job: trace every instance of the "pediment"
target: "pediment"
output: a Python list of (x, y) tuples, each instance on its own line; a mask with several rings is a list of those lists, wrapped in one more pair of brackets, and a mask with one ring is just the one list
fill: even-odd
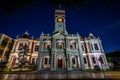
[(63, 38), (67, 35), (61, 32), (56, 32), (58, 33), (54, 33), (52, 36), (56, 38)]

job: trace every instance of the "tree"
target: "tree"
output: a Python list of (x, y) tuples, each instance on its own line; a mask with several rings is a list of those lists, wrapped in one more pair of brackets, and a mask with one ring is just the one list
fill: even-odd
[(61, 5), (68, 9), (71, 9), (75, 7), (79, 9), (80, 9), (92, 1), (94, 0), (51, 0), (51, 4), (55, 7), (56, 7), (56, 8), (60, 6), (58, 5)]
[(17, 67), (21, 68), (21, 72), (23, 67), (27, 67), (29, 64), (28, 60), (27, 59), (28, 54), (27, 56), (28, 51), (28, 47), (27, 44), (25, 44), (22, 49), (20, 53), (18, 55), (18, 60)]
[(14, 14), (14, 12), (19, 11), (26, 9), (26, 7), (32, 4), (32, 0), (0, 0), (0, 8), (4, 9), (2, 10), (5, 11), (11, 14)]
[(112, 64), (114, 65), (112, 69), (115, 70), (120, 70), (120, 53), (119, 55), (120, 51), (112, 51), (114, 52), (106, 53), (106, 55), (108, 62), (114, 63)]
[(2, 10), (11, 14), (13, 14), (17, 11), (21, 11), (25, 10), (31, 6), (32, 6), (32, 7), (37, 5), (38, 6), (42, 5), (43, 3), (44, 5), (49, 2), (50, 2), (52, 6), (55, 6), (53, 7), (58, 8), (60, 4), (61, 5), (63, 6), (67, 9), (71, 9), (75, 7), (80, 8), (84, 7), (85, 5), (94, 0), (46, 0), (44, 4), (44, 1), (38, 0), (1, 0), (0, 3), (0, 8), (2, 8)]
[[(49, 3), (50, 2), (52, 6), (55, 6), (53, 7), (58, 8), (60, 4), (61, 5), (65, 7), (63, 8), (70, 9), (71, 9), (75, 7), (79, 9), (83, 8), (84, 7), (88, 4), (94, 1), (97, 1), (95, 0), (44, 0), (46, 1), (38, 0), (0, 0), (0, 8), (4, 10), (3, 11), (7, 12), (11, 14), (13, 14), (17, 11), (22, 11), (27, 9), (31, 6), (34, 7), (32, 6), (37, 6), (35, 5), (42, 7), (40, 6), (44, 4), (46, 7), (46, 3)], [(109, 0), (103, 0), (103, 3), (106, 4), (107, 7), (109, 4)], [(119, 1), (120, 0), (115, 0), (115, 2)]]

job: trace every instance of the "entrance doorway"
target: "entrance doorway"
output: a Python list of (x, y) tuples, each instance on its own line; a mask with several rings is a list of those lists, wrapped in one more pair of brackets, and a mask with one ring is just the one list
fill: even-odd
[(63, 61), (61, 56), (59, 57), (58, 58), (58, 63), (57, 61), (58, 65), (58, 68), (62, 68), (63, 66)]

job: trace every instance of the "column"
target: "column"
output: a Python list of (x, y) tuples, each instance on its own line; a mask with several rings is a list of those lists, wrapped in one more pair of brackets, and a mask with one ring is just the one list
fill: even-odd
[(91, 42), (92, 52), (96, 51), (95, 50), (94, 44)]
[(37, 67), (38, 72), (40, 70), (42, 70), (42, 56), (43, 52), (42, 54), (43, 44), (43, 37), (41, 35), (40, 40), (39, 49), (38, 54)]
[(86, 53), (89, 53), (90, 51), (88, 45), (88, 41), (85, 40), (85, 44), (87, 51)]
[(69, 53), (68, 57), (69, 61), (68, 59), (69, 65), (69, 69), (67, 70), (72, 70), (72, 63), (71, 54)]
[(83, 52), (81, 46), (80, 37), (78, 33), (77, 32), (78, 43), (79, 55), (81, 67), (82, 70), (85, 70), (84, 60), (83, 56)]
[(68, 70), (72, 70), (72, 68), (70, 66), (71, 62), (70, 64), (70, 47), (69, 40), (66, 36), (66, 51), (65, 55), (66, 61), (66, 69)]
[(13, 47), (11, 51), (11, 52), (15, 52), (16, 47), (17, 43), (15, 39), (15, 41)]
[(51, 47), (52, 50), (51, 55), (51, 66), (50, 70), (52, 71), (56, 70), (56, 39), (52, 37), (52, 42), (51, 40), (52, 45), (52, 49)]

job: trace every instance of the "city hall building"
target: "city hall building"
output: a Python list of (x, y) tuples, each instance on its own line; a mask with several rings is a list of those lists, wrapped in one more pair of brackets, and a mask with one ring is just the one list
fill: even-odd
[[(89, 69), (89, 68), (93, 69), (95, 65), (101, 66), (102, 65), (103, 68), (108, 68), (107, 62), (106, 59), (102, 45), (100, 39), (95, 37), (91, 32), (88, 37), (83, 39), (79, 34), (68, 34), (67, 30), (66, 29), (65, 11), (63, 10), (55, 10), (55, 17), (54, 15), (55, 21), (55, 28), (54, 33), (50, 35), (44, 34), (42, 33), (40, 37), (40, 42), (38, 58), (37, 65), (37, 69), (38, 71), (43, 70), (49, 70), (53, 71), (60, 70), (71, 70), (78, 69), (82, 70)], [(101, 63), (100, 63), (99, 59), (101, 59)]]
[[(78, 33), (76, 34), (69, 34), (66, 29), (65, 11), (63, 10), (56, 9), (54, 19), (55, 17), (55, 28), (53, 33), (51, 34), (47, 34), (41, 33), (40, 39), (34, 40), (36, 39), (31, 39), (27, 37), (21, 38), (16, 39), (10, 56), (9, 59), (10, 65), (13, 66), (17, 63), (17, 59), (19, 52), (19, 47), (26, 43), (29, 47), (29, 53), (30, 55), (28, 57), (29, 62), (33, 62), (35, 63), (37, 67), (36, 68), (37, 71), (46, 70), (54, 71), (61, 70), (78, 70), (93, 69), (96, 65), (100, 67), (101, 68), (108, 69), (108, 66), (106, 58), (101, 42), (100, 38), (96, 38), (91, 32), (86, 38), (82, 38)], [(29, 36), (28, 33), (25, 35)], [(38, 48), (39, 46), (39, 50)]]

